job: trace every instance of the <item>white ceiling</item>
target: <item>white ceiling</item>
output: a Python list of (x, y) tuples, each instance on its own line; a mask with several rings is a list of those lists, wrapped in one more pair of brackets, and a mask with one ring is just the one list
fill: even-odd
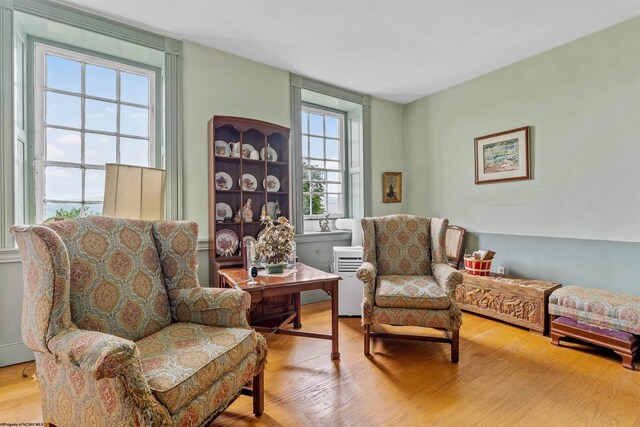
[(70, 4), (94, 11), (174, 37), (191, 41), (353, 90), (401, 103), (407, 103), (639, 15), (640, 1), (598, 0), (336, 0), (65, 0)]

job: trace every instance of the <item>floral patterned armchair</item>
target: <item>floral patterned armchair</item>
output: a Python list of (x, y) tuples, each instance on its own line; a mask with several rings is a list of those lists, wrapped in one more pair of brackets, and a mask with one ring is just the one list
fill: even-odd
[[(244, 291), (200, 287), (197, 278), (197, 224), (190, 222), (154, 222), (102, 217), (91, 217), (32, 226), (14, 226), (12, 230), (20, 250), (25, 278), (22, 323), (22, 335), (25, 343), (34, 350), (42, 400), (44, 423), (58, 426), (129, 425), (162, 426), (195, 426), (207, 423), (220, 413), (241, 393), (252, 395), (254, 414), (261, 415), (263, 408), (263, 370), (267, 348), (264, 338), (248, 326), (246, 315), (251, 297)], [(253, 381), (253, 388), (243, 387)]]
[[(463, 281), (461, 273), (449, 266), (445, 246), (445, 236), (449, 220), (440, 218), (426, 218), (408, 215), (391, 215), (389, 216), (362, 219), (364, 239), (364, 262), (357, 272), (357, 276), (364, 284), (362, 311), (362, 322), (364, 329), (364, 353), (370, 355), (370, 337), (418, 339), (429, 341), (446, 342), (451, 344), (451, 361), (457, 364), (459, 348), (459, 330), (461, 323), (461, 313), (455, 299), (455, 287)], [(442, 330), (445, 337), (426, 337), (414, 335), (396, 334), (371, 331), (371, 324), (384, 324), (398, 326), (420, 326)]]

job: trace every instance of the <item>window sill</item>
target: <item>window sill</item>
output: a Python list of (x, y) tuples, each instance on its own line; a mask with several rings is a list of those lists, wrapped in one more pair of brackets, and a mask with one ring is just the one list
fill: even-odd
[(351, 240), (352, 234), (350, 231), (338, 230), (333, 230), (329, 232), (307, 232), (303, 234), (299, 234), (295, 236), (295, 243), (306, 243), (315, 242), (332, 241)]

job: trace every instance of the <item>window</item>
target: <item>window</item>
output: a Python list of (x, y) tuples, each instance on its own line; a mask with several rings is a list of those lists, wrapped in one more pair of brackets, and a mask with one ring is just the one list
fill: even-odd
[(343, 184), (345, 171), (344, 166), (344, 115), (326, 110), (303, 106), (301, 119), (303, 175), (303, 213), (305, 219), (323, 216), (330, 213), (333, 217), (345, 216), (344, 192)]
[(35, 47), (35, 169), (36, 217), (38, 221), (57, 215), (101, 215), (106, 163), (120, 163), (143, 166), (155, 166), (155, 73), (150, 70), (37, 43)]

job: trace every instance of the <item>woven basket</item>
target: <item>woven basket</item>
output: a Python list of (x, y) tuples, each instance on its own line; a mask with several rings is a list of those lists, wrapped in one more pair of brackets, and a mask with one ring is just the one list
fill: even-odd
[(490, 273), (492, 259), (488, 260), (484, 260), (476, 259), (470, 255), (469, 257), (465, 256), (464, 259), (465, 272), (472, 275), (484, 276), (488, 276)]

